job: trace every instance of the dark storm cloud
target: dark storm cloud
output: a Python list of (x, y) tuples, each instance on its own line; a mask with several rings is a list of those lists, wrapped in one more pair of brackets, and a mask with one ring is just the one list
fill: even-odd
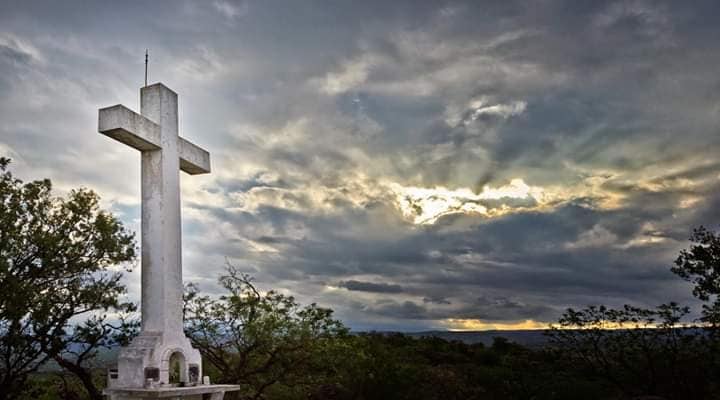
[(374, 307), (370, 307), (368, 311), (382, 316), (400, 319), (430, 319), (431, 317), (426, 308), (411, 301), (406, 301), (399, 303), (392, 301), (378, 301), (378, 305)]
[(257, 173), (248, 179), (235, 179), (231, 178), (220, 180), (218, 183), (219, 188), (227, 193), (240, 192), (244, 192), (254, 188), (286, 188), (290, 186), (281, 179), (278, 179), (263, 173)]
[[(432, 309), (411, 301), (398, 302), (391, 299), (381, 299), (373, 305), (366, 307), (367, 311), (378, 315), (397, 319), (422, 320), (435, 320), (447, 318), (450, 313), (453, 318), (498, 321), (514, 321), (528, 319), (544, 319), (556, 317), (559, 310), (541, 305), (528, 305), (503, 298), (496, 298), (491, 301), (481, 298), (474, 302), (459, 308)], [(444, 302), (438, 304), (445, 305), (449, 304)]]
[(422, 299), (424, 303), (445, 304), (452, 304), (450, 301), (443, 297), (423, 297), (423, 299)]
[(30, 63), (32, 59), (32, 55), (17, 48), (17, 44), (11, 43), (15, 46), (7, 45), (0, 45), (0, 60), (10, 66), (21, 67), (26, 67)]
[(403, 292), (403, 288), (400, 285), (359, 281), (355, 280), (349, 280), (347, 281), (342, 281), (338, 283), (338, 286), (352, 291), (360, 291), (378, 293), (399, 293)]
[[(93, 3), (3, 2), (0, 6), (0, 153), (12, 156), (17, 173), (26, 178), (51, 177), (60, 191), (84, 185), (99, 191), (110, 208), (133, 227), (139, 217), (139, 171), (136, 153), (95, 133), (97, 108), (120, 102), (136, 110), (145, 49), (150, 48), (150, 81), (162, 81), (180, 94), (180, 134), (212, 152), (213, 175), (183, 178), (183, 238), (186, 279), (199, 281), (203, 290), (218, 292), (213, 282), (227, 259), (257, 277), (258, 286), (286, 290), (304, 301), (332, 306), (351, 327), (413, 329), (440, 328), (447, 319), (477, 319), (488, 322), (551, 321), (565, 308), (595, 303), (653, 305), (670, 300), (689, 301), (689, 288), (668, 270), (694, 225), (717, 226), (720, 135), (720, 77), (716, 2), (582, 1), (503, 2), (343, 1), (322, 4), (276, 1), (216, 1)], [(508, 185), (514, 178), (543, 190), (543, 195), (500, 195), (481, 198), (479, 193)], [(435, 218), (430, 225), (415, 224), (413, 217), (435, 207), (463, 210)], [(437, 190), (433, 195), (412, 197), (406, 202), (417, 207), (408, 214), (402, 212), (403, 187)], [(442, 205), (443, 191), (473, 190), (456, 204)], [(470, 211), (485, 208), (490, 216)]]

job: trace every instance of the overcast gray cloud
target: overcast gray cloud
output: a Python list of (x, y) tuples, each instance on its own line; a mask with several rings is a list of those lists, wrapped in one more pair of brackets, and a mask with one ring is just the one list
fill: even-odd
[[(597, 303), (655, 305), (668, 300), (691, 302), (688, 287), (668, 270), (695, 225), (717, 226), (720, 98), (718, 5), (711, 1), (692, 3), (636, 1), (360, 2), (214, 1), (94, 3), (5, 1), (0, 4), (0, 154), (13, 157), (15, 173), (24, 178), (51, 177), (60, 191), (83, 185), (99, 192), (105, 203), (133, 229), (139, 229), (139, 165), (137, 153), (97, 133), (97, 108), (120, 103), (137, 110), (145, 48), (150, 49), (150, 82), (161, 81), (180, 94), (180, 134), (212, 152), (213, 174), (183, 177), (184, 277), (209, 292), (219, 291), (215, 281), (226, 259), (256, 277), (257, 283), (331, 308), (355, 329), (503, 328), (539, 326), (558, 317), (564, 308)], [(139, 270), (126, 278), (137, 301)]]

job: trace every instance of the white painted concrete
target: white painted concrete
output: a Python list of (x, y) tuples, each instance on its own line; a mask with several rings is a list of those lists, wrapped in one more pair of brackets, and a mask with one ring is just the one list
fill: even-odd
[(182, 279), (181, 220), (179, 177), (180, 169), (191, 174), (210, 173), (210, 158), (208, 152), (178, 136), (178, 95), (162, 84), (158, 83), (141, 89), (141, 115), (119, 105), (99, 110), (99, 132), (141, 151), (141, 214), (142, 221), (141, 244), (141, 304), (142, 326), (140, 335), (127, 347), (121, 349), (118, 360), (118, 377), (110, 382), (113, 388), (143, 388), (146, 378), (146, 368), (159, 368), (159, 382), (168, 383), (168, 368), (170, 356), (175, 352), (181, 352), (185, 361), (181, 375), (188, 378), (188, 368), (193, 364), (197, 369), (197, 376), (202, 377), (201, 357), (198, 351), (192, 348), (183, 331), (182, 305), (183, 285)]
[(187, 400), (198, 399), (202, 399), (204, 394), (208, 396), (212, 400), (221, 400), (226, 392), (239, 390), (241, 386), (235, 385), (201, 385), (193, 387), (179, 387), (151, 389), (105, 389), (104, 394), (112, 396), (118, 400), (172, 398), (182, 398)]

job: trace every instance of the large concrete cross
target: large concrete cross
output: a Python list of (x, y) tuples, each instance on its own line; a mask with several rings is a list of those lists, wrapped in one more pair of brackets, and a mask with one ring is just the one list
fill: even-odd
[[(141, 246), (141, 302), (142, 330), (129, 345), (121, 348), (118, 355), (118, 366), (108, 374), (108, 387), (103, 391), (112, 400), (143, 400), (167, 397), (192, 400), (203, 399), (221, 400), (226, 391), (237, 391), (240, 387), (236, 385), (202, 385), (202, 365), (200, 352), (193, 348), (183, 329), (183, 293), (181, 247), (181, 218), (179, 176), (179, 170), (195, 175), (210, 172), (210, 158), (208, 152), (178, 136), (178, 95), (161, 83), (141, 88), (141, 115), (120, 105), (99, 109), (99, 132), (141, 151), (141, 215), (142, 219)], [(179, 387), (170, 385), (174, 379)], [(176, 368), (179, 376), (170, 372)]]
[(141, 89), (141, 114), (136, 113), (121, 105), (99, 109), (99, 132), (141, 151), (141, 214), (142, 224), (141, 255), (142, 283), (141, 298), (142, 332), (183, 334), (182, 297), (183, 291), (181, 250), (181, 221), (179, 175), (179, 169), (192, 175), (210, 172), (210, 153), (178, 136), (178, 95), (162, 84), (158, 83)]

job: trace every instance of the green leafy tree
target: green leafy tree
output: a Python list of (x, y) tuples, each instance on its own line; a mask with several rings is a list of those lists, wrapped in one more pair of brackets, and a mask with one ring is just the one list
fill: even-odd
[(292, 296), (286, 296), (273, 290), (262, 293), (255, 287), (250, 277), (240, 272), (233, 265), (227, 265), (226, 274), (220, 277), (219, 282), (228, 293), (216, 299), (201, 295), (195, 286), (189, 285), (186, 292), (184, 309), (186, 332), (192, 343), (202, 354), (206, 370), (215, 370), (218, 382), (242, 384), (242, 398), (306, 398), (305, 394), (322, 381), (328, 367), (321, 362), (323, 352), (331, 342), (347, 334), (347, 330), (339, 321), (332, 318), (332, 311), (313, 304), (303, 307), (298, 304)]
[(702, 226), (693, 230), (690, 240), (693, 244), (689, 249), (682, 250), (675, 261), (675, 266), (670, 269), (680, 277), (694, 284), (693, 291), (694, 296), (703, 301), (703, 321), (710, 323), (715, 328), (720, 328), (720, 236), (717, 232), (711, 231)]
[(580, 310), (568, 309), (548, 333), (557, 356), (563, 358), (576, 368), (584, 369), (588, 375), (604, 379), (621, 393), (629, 397), (647, 395), (660, 396), (667, 399), (708, 398), (713, 393), (717, 393), (714, 377), (717, 372), (715, 355), (706, 352), (709, 342), (700, 329), (682, 323), (683, 318), (689, 314), (689, 308), (670, 303), (651, 310), (626, 305), (621, 309), (611, 309), (604, 306), (593, 306)]
[(61, 357), (71, 343), (84, 334), (82, 327), (74, 328), (73, 323), (97, 313), (125, 307), (119, 299), (126, 291), (120, 280), (122, 274), (110, 267), (135, 259), (135, 239), (114, 216), (100, 209), (98, 196), (91, 191), (83, 189), (71, 191), (65, 198), (51, 196), (51, 181), (44, 179), (25, 183), (14, 177), (8, 169), (10, 161), (6, 158), (0, 158), (0, 288), (0, 396), (0, 400), (15, 398), (22, 391), (27, 378), (49, 360)]
[(681, 251), (670, 271), (693, 284), (693, 293), (703, 304), (701, 321), (708, 324), (694, 325), (683, 322), (690, 312), (689, 308), (674, 303), (664, 304), (652, 310), (625, 305), (622, 309), (611, 309), (604, 306), (593, 306), (580, 310), (569, 309), (551, 329), (548, 334), (558, 356), (579, 368), (586, 370), (587, 375), (601, 377), (626, 396), (645, 395), (659, 395), (669, 399), (700, 398), (717, 398), (720, 390), (716, 378), (720, 372), (720, 342), (717, 329), (720, 325), (720, 235), (701, 226), (694, 230), (690, 240), (694, 244)]
[(112, 319), (106, 314), (91, 316), (82, 323), (75, 326), (70, 334), (64, 338), (66, 345), (64, 349), (52, 358), (65, 371), (72, 373), (72, 377), (62, 376), (63, 387), (69, 386), (66, 382), (74, 377), (91, 400), (103, 400), (102, 387), (104, 387), (104, 375), (96, 373), (105, 367), (99, 356), (101, 351), (127, 345), (139, 331), (140, 323), (137, 318), (132, 318), (136, 307), (133, 303), (122, 303), (115, 310), (121, 313), (117, 319)]

